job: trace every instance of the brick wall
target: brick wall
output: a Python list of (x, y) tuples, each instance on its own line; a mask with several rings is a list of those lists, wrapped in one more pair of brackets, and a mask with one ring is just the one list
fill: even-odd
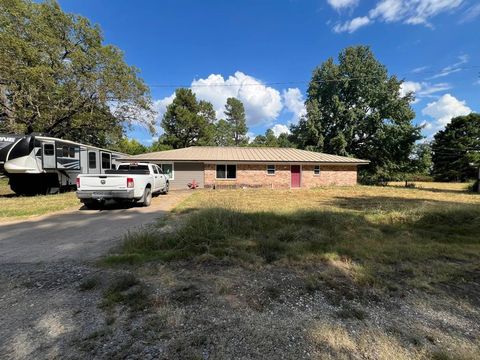
[(312, 188), (313, 187), (334, 185), (343, 186), (352, 186), (357, 184), (357, 166), (343, 166), (321, 165), (320, 168), (320, 175), (314, 175), (314, 165), (302, 165), (302, 187)]
[[(255, 187), (260, 187), (278, 189), (286, 189), (290, 188), (290, 165), (281, 165), (277, 164), (275, 175), (268, 175), (266, 171), (266, 164), (237, 164), (237, 172), (235, 180), (222, 180), (216, 179), (216, 164), (205, 164), (205, 187), (210, 188), (214, 186), (218, 188)], [(357, 166), (338, 166), (326, 165), (320, 166), (320, 175), (314, 175), (314, 165), (302, 165), (301, 183), (301, 187), (311, 188), (313, 187), (333, 185), (346, 186), (356, 185), (357, 181)]]

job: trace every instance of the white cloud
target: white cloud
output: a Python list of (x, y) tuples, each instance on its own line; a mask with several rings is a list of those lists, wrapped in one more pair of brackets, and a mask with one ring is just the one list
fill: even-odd
[(205, 79), (194, 80), (192, 83), (192, 89), (199, 99), (208, 101), (212, 103), (217, 113), (217, 117), (220, 118), (224, 116), (225, 103), (228, 97), (236, 97), (244, 104), (248, 126), (249, 125), (270, 124), (279, 114), (283, 106), (279, 91), (271, 87), (265, 86), (258, 80), (237, 70), (234, 75), (224, 79), (222, 75), (211, 74)]
[(420, 98), (425, 97), (432, 97), (433, 94), (451, 89), (451, 86), (447, 83), (443, 83), (431, 84), (427, 82), (420, 82), (406, 81), (401, 84), (400, 91), (400, 96), (405, 96), (408, 92), (413, 92), (415, 97), (414, 103), (418, 102)]
[(427, 67), (429, 66), (423, 66), (415, 68), (410, 72), (415, 73), (420, 73), (429, 68)]
[(468, 8), (464, 13), (460, 21), (460, 23), (467, 23), (472, 21), (478, 17), (479, 15), (480, 17), (480, 3), (479, 3)]
[(349, 21), (345, 22), (341, 24), (337, 24), (333, 27), (334, 32), (338, 33), (345, 32), (352, 33), (359, 29), (360, 28), (369, 24), (370, 23), (370, 19), (368, 17), (364, 16), (365, 17), (357, 17)]
[(160, 121), (163, 117), (166, 111), (167, 106), (171, 104), (173, 101), (175, 97), (175, 93), (173, 93), (173, 94), (169, 96), (162, 99), (156, 100), (154, 102), (154, 108), (157, 113), (157, 120)]
[(284, 103), (286, 110), (294, 114), (293, 115), (292, 122), (296, 123), (306, 112), (303, 96), (298, 88), (290, 88), (286, 90), (283, 90), (282, 95)]
[(422, 110), (422, 114), (427, 115), (433, 118), (435, 121), (434, 127), (439, 129), (443, 127), (450, 122), (451, 118), (458, 116), (467, 115), (473, 111), (467, 106), (465, 101), (460, 101), (450, 94), (445, 94), (436, 101), (434, 102), (428, 103), (426, 107)]
[(425, 120), (421, 124), (420, 122), (420, 127), (421, 127), (425, 130), (431, 130), (433, 126), (432, 125), (431, 123)]
[[(253, 126), (263, 124), (270, 125), (273, 120), (277, 118), (283, 107), (281, 96), (279, 91), (271, 87), (265, 86), (258, 80), (237, 70), (234, 75), (225, 79), (222, 75), (216, 74), (211, 74), (206, 78), (193, 80), (191, 84), (191, 88), (199, 100), (203, 100), (211, 102), (215, 110), (218, 119), (223, 118), (227, 98), (232, 97), (236, 97), (244, 104), (248, 126)], [(163, 115), (167, 106), (173, 101), (175, 94), (169, 96), (155, 102), (160, 119)]]
[(275, 136), (278, 137), (280, 134), (285, 133), (290, 134), (290, 130), (289, 129), (286, 125), (282, 124), (276, 124), (271, 128)]
[(437, 74), (429, 78), (429, 79), (433, 79), (437, 78), (444, 77), (453, 73), (458, 72), (462, 70), (461, 66), (465, 64), (469, 61), (469, 56), (465, 54), (463, 55), (458, 56), (458, 61), (453, 64), (448, 66), (444, 68)]
[(246, 135), (248, 139), (249, 144), (251, 142), (252, 142), (257, 135), (254, 133), (249, 131), (249, 133), (248, 131)]
[(358, 5), (358, 1), (360, 0), (327, 0), (327, 1), (334, 9), (339, 10), (341, 9), (354, 7)]
[(431, 84), (424, 82), (422, 82), (422, 88), (419, 92), (418, 90), (418, 95), (422, 97), (428, 97), (433, 94), (451, 89), (451, 85), (447, 83), (443, 83)]
[(419, 91), (422, 87), (422, 84), (418, 82), (408, 81), (406, 81), (402, 83), (400, 87), (400, 96), (404, 96), (411, 92), (415, 93)]
[(456, 9), (462, 4), (464, 0), (379, 0), (376, 4), (368, 13), (368, 15), (355, 18), (342, 24), (338, 24), (334, 26), (334, 31), (338, 33), (347, 31), (351, 33), (363, 26), (378, 21), (389, 23), (394, 22), (400, 22), (415, 25), (422, 24), (426, 26), (432, 27), (428, 20), (434, 17), (438, 14)]
[(428, 19), (437, 15), (440, 13), (454, 9), (462, 4), (463, 0), (385, 0), (381, 0), (369, 13), (370, 18), (376, 18), (386, 22), (392, 22), (401, 21), (408, 24), (424, 24), (428, 25)]

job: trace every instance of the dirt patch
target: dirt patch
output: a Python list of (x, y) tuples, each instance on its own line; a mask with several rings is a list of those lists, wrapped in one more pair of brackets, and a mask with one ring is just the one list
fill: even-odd
[(329, 285), (328, 269), (322, 264), (315, 268), (303, 269), (269, 265), (259, 268), (251, 268), (219, 262), (198, 264), (182, 262), (169, 265), (147, 264), (132, 272), (119, 269), (108, 269), (72, 263), (14, 266), (2, 265), (0, 273), (0, 319), (3, 325), (0, 331), (0, 352), (11, 359), (46, 358), (155, 359), (286, 358), (304, 359), (317, 358), (357, 358), (388, 359), (393, 353), (399, 358), (426, 358), (435, 353), (446, 356), (454, 349), (461, 349), (467, 355), (480, 351), (480, 309), (452, 289), (449, 294), (412, 291), (400, 294), (392, 292), (373, 297), (365, 291), (344, 291), (341, 287), (333, 288)]

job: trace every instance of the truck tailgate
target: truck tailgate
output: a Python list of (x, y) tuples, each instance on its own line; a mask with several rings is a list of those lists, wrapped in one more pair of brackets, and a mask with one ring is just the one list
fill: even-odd
[(127, 188), (127, 176), (123, 175), (81, 175), (80, 178), (80, 188), (83, 190), (119, 190)]

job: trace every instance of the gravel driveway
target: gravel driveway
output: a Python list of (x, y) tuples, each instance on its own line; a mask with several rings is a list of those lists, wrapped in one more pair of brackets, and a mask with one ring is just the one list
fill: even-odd
[(92, 262), (109, 251), (119, 243), (126, 232), (155, 221), (163, 216), (181, 201), (187, 198), (191, 193), (186, 191), (173, 191), (167, 195), (154, 198), (149, 208), (139, 207), (126, 208), (112, 207), (101, 211), (82, 208), (21, 221), (0, 224), (0, 325), (0, 359), (47, 359), (62, 358), (82, 359), (85, 355), (70, 351), (73, 345), (99, 328), (105, 320), (105, 313), (97, 307), (102, 297), (100, 293), (83, 293), (78, 290), (81, 282), (92, 275), (104, 280), (117, 275), (118, 271), (98, 268)]
[(77, 210), (39, 217), (32, 219), (0, 224), (0, 264), (46, 262), (64, 260), (93, 260), (104, 254), (121, 240), (122, 235), (127, 231), (160, 218), (191, 193), (186, 191), (174, 191), (167, 195), (154, 198), (150, 207), (117, 208), (113, 207), (106, 210), (88, 210), (83, 207)]

